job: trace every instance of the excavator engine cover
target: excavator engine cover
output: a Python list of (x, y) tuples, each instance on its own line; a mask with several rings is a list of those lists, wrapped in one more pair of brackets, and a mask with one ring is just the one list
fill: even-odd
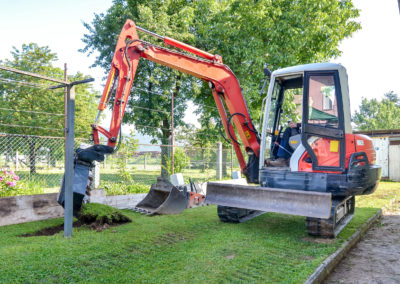
[(157, 179), (157, 183), (152, 185), (149, 192), (143, 200), (137, 204), (134, 210), (138, 212), (143, 213), (148, 215), (165, 214), (177, 214), (182, 212), (187, 206), (189, 200), (186, 192), (181, 191), (166, 180), (162, 178), (158, 177)]

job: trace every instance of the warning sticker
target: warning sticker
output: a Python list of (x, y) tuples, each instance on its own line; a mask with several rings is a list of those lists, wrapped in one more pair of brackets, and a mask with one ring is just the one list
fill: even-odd
[(330, 143), (330, 152), (338, 152), (339, 150), (339, 141), (337, 140), (331, 140)]

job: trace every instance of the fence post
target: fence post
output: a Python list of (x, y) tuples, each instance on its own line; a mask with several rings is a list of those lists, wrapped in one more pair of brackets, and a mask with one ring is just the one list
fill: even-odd
[(100, 181), (100, 163), (96, 161), (94, 161), (93, 176), (93, 189), (97, 189), (99, 187)]
[(146, 169), (147, 158), (147, 154), (145, 152), (144, 157), (144, 169)]
[(73, 162), (74, 160), (74, 154), (73, 150), (74, 146), (74, 128), (75, 120), (74, 116), (75, 108), (75, 90), (74, 86), (68, 86), (67, 105), (67, 118), (66, 133), (65, 156), (65, 175), (64, 179), (65, 185), (65, 196), (64, 219), (64, 237), (72, 237), (73, 208), (73, 188), (74, 166)]
[(222, 142), (218, 142), (217, 144), (216, 167), (216, 176), (217, 180), (221, 180), (222, 178)]
[(231, 144), (231, 177), (233, 172), (233, 167), (234, 163), (233, 160), (234, 156), (233, 153), (233, 144)]
[(19, 155), (18, 150), (16, 150), (15, 157), (15, 171), (18, 171), (18, 165)]
[(169, 174), (173, 175), (174, 173), (174, 150), (175, 152), (174, 145), (174, 92), (172, 92), (171, 95), (171, 173)]

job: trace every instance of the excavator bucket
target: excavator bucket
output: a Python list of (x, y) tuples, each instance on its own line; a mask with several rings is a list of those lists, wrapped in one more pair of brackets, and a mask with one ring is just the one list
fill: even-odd
[(302, 216), (329, 219), (331, 212), (332, 199), (330, 193), (325, 193), (286, 189), (272, 188), (235, 184), (212, 182), (208, 182), (207, 187), (206, 202), (210, 204), (216, 204), (224, 206), (269, 212), (281, 213)]
[(134, 210), (141, 213), (149, 215), (162, 214), (177, 214), (182, 212), (186, 208), (188, 203), (188, 199), (187, 192), (181, 191), (166, 180), (161, 178), (157, 178), (157, 183), (152, 185), (149, 192), (143, 200), (137, 204)]

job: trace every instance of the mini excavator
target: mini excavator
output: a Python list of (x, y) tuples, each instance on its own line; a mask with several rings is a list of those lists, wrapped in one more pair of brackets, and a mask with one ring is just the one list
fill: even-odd
[[(226, 133), (233, 146), (242, 171), (250, 185), (211, 182), (207, 184), (206, 202), (218, 205), (218, 216), (222, 222), (241, 223), (267, 212), (305, 216), (307, 232), (311, 235), (322, 237), (335, 237), (353, 217), (356, 196), (373, 193), (380, 181), (381, 167), (375, 164), (375, 153), (372, 141), (369, 137), (352, 133), (348, 84), (346, 70), (341, 64), (321, 63), (302, 65), (280, 69), (273, 72), (263, 69), (269, 84), (267, 94), (263, 101), (262, 112), (262, 131), (260, 136), (254, 125), (237, 78), (230, 68), (223, 64), (221, 56), (208, 53), (179, 41), (159, 35), (136, 26), (132, 20), (127, 20), (119, 36), (107, 81), (98, 108), (98, 114), (92, 127), (93, 146), (76, 150), (74, 188), (74, 210), (79, 210), (86, 188), (92, 162), (104, 160), (104, 155), (114, 152), (117, 144), (117, 138), (121, 139), (121, 124), (140, 57), (196, 77), (208, 82)], [(154, 184), (145, 200), (145, 208), (137, 208), (153, 213), (178, 213), (174, 208), (183, 208), (182, 203), (188, 202), (177, 196), (176, 187)], [(300, 133), (290, 138), (290, 156), (286, 164), (273, 168), (268, 161), (278, 160), (279, 143), (282, 139), (282, 128), (288, 121), (283, 106), (288, 99), (298, 104), (296, 112), (301, 118)], [(111, 123), (108, 131), (98, 124), (100, 114), (109, 104), (115, 86), (116, 88)], [(159, 38), (167, 45), (177, 48), (172, 50), (139, 39), (137, 30)], [(99, 133), (107, 138), (107, 145), (100, 145)]]

